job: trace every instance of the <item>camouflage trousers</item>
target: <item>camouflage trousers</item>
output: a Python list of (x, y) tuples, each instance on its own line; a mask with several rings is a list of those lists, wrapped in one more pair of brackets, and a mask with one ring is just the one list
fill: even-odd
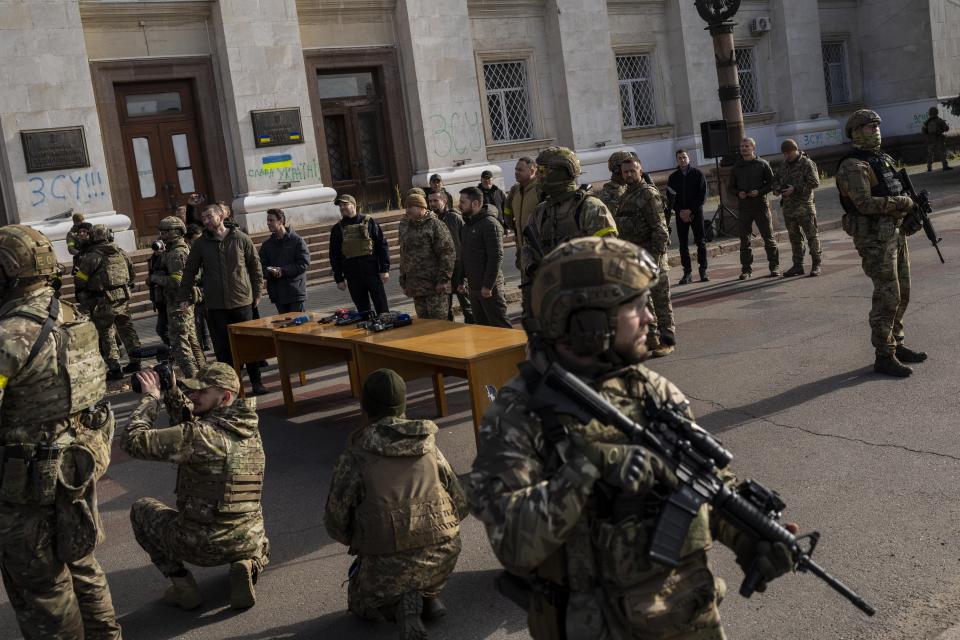
[(253, 527), (240, 539), (233, 536), (219, 536), (214, 523), (208, 529), (198, 523), (183, 521), (178, 511), (153, 498), (141, 498), (132, 505), (130, 515), (133, 531), (137, 542), (150, 556), (152, 562), (166, 576), (181, 573), (185, 568), (184, 563), (205, 567), (219, 566), (246, 559), (253, 561), (255, 571), (260, 572), (269, 563), (269, 541), (264, 533), (262, 518), (256, 519)]
[(171, 304), (167, 303), (166, 308), (168, 317), (167, 332), (174, 362), (185, 377), (194, 378), (206, 362), (206, 358), (198, 340), (193, 306), (189, 306), (186, 311), (181, 310), (178, 304)]
[(436, 294), (438, 295), (414, 296), (413, 298), (416, 314), (419, 319), (430, 319), (447, 320), (451, 301), (448, 294)]
[(665, 254), (656, 259), (663, 275), (655, 286), (651, 288), (647, 307), (655, 320), (648, 325), (648, 345), (654, 347), (658, 344), (668, 342), (675, 338), (675, 322), (673, 312), (668, 274), (670, 265)]
[(113, 640), (121, 637), (105, 575), (92, 554), (68, 565), (58, 559), (54, 550), (55, 530), (54, 508), (4, 504), (0, 509), (0, 569), (8, 597), (15, 612), (21, 632), (27, 640), (40, 639), (48, 640), (103, 639)]
[(808, 245), (813, 265), (820, 265), (822, 251), (819, 237), (815, 206), (810, 205), (790, 207), (784, 207), (783, 212), (784, 221), (792, 248), (793, 265), (802, 265), (804, 256)]
[[(110, 370), (120, 368), (120, 355), (117, 343), (118, 336), (129, 356), (132, 351), (140, 347), (140, 341), (130, 315), (128, 306), (126, 302), (112, 304), (105, 299), (100, 299), (94, 307), (91, 316), (99, 335), (100, 352)], [(137, 362), (136, 358), (129, 357), (130, 362)]]
[(450, 540), (434, 545), (401, 553), (358, 557), (359, 569), (349, 580), (348, 595), (348, 609), (359, 617), (380, 621), (393, 619), (394, 609), (402, 594), (413, 591), (420, 592), (425, 596), (439, 596), (454, 569), (461, 550), (461, 541), (459, 535)]
[(946, 142), (944, 137), (939, 137), (939, 139), (933, 142), (929, 142), (926, 144), (927, 156), (927, 162), (928, 168), (931, 168), (934, 162), (941, 162), (945, 166), (947, 165), (946, 154)]
[(874, 288), (869, 316), (869, 323), (871, 330), (871, 341), (878, 356), (892, 355), (897, 344), (902, 342), (904, 338), (903, 317), (909, 302), (911, 284), (909, 254), (906, 238), (898, 232), (894, 238), (882, 244), (856, 242), (864, 273), (872, 280)]

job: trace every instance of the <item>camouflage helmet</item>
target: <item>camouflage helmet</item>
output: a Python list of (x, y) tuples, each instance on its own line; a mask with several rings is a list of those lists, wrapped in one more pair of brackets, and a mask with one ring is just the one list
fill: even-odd
[(177, 231), (182, 236), (186, 234), (186, 225), (181, 219), (175, 216), (169, 216), (162, 219), (159, 224), (158, 228), (161, 234)]
[(623, 150), (612, 153), (608, 160), (608, 168), (612, 174), (619, 171), (622, 163), (633, 158), (634, 154)]
[(852, 114), (848, 119), (845, 127), (845, 131), (848, 138), (852, 139), (854, 130), (862, 126), (873, 123), (880, 124), (881, 119), (878, 113), (869, 109), (859, 109)]
[(113, 232), (106, 224), (98, 224), (94, 225), (90, 233), (90, 241), (95, 244), (99, 243), (108, 242), (113, 240)]
[[(600, 338), (611, 338), (616, 327), (619, 306), (646, 293), (661, 276), (658, 266), (646, 251), (627, 241), (613, 237), (582, 237), (561, 244), (546, 256), (538, 269), (532, 286), (531, 309), (541, 336), (546, 342), (554, 342), (566, 336), (573, 338), (573, 349), (583, 355), (599, 353), (610, 347), (610, 340), (605, 341)], [(605, 315), (606, 321), (597, 335), (578, 340), (571, 320), (577, 314), (590, 311)]]
[(564, 169), (569, 173), (571, 178), (575, 178), (581, 174), (581, 165), (575, 153), (566, 147), (554, 146), (542, 151), (536, 158), (536, 162), (539, 167)]
[(54, 276), (59, 268), (52, 244), (47, 237), (35, 229), (25, 225), (7, 225), (0, 228), (0, 279), (8, 283), (25, 278), (36, 278)]

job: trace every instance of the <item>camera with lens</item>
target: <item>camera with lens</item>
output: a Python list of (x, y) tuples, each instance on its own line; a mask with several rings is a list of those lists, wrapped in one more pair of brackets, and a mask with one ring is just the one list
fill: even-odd
[[(161, 391), (165, 392), (169, 390), (173, 387), (173, 367), (170, 361), (171, 354), (169, 348), (164, 345), (160, 345), (155, 347), (144, 347), (132, 350), (129, 357), (139, 359), (156, 358), (158, 362), (152, 369), (159, 375), (159, 386)], [(135, 373), (131, 378), (131, 387), (134, 392), (139, 394), (143, 393), (142, 387)]]
[(164, 252), (166, 247), (164, 242), (160, 238), (152, 243), (151, 247), (154, 252)]

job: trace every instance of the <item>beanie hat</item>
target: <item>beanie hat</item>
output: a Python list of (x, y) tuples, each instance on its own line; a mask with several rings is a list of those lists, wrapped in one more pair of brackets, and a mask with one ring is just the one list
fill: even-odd
[(781, 152), (785, 153), (789, 151), (794, 151), (798, 150), (798, 145), (795, 140), (791, 139), (787, 139), (782, 142), (781, 147)]
[(402, 416), (406, 406), (406, 386), (404, 380), (394, 371), (390, 369), (379, 369), (370, 374), (363, 383), (361, 399), (361, 406), (371, 419), (375, 420), (388, 416)]
[(418, 193), (409, 193), (405, 199), (404, 203), (404, 207), (417, 206), (426, 209), (428, 205), (426, 200), (424, 196)]

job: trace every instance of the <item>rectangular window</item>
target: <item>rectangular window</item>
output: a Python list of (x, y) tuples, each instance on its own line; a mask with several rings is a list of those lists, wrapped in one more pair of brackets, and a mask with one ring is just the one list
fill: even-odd
[(491, 137), (493, 142), (504, 142), (533, 139), (532, 121), (527, 76), (526, 61), (493, 62), (482, 64)]
[(822, 51), (827, 104), (842, 104), (850, 101), (850, 95), (848, 77), (847, 50), (845, 42), (822, 42)]
[(756, 47), (739, 47), (734, 50), (738, 72), (738, 78), (740, 86), (742, 110), (744, 114), (756, 113), (760, 112), (760, 105), (758, 81), (756, 63)]
[(616, 61), (621, 108), (622, 124), (623, 128), (633, 128), (657, 125), (654, 86), (651, 70), (652, 65), (649, 55), (625, 55), (616, 57)]

